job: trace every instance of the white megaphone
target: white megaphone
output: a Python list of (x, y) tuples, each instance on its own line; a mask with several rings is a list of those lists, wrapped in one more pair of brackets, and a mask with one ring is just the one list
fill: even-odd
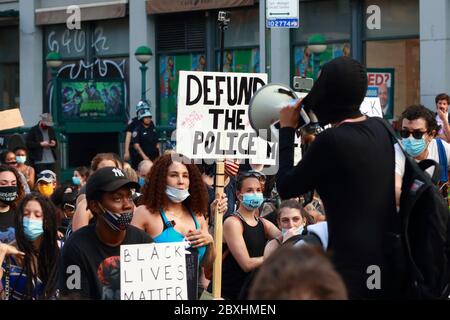
[[(274, 140), (278, 141), (279, 119), (279, 113), (282, 108), (296, 103), (298, 99), (303, 98), (308, 94), (296, 92), (287, 86), (280, 84), (272, 83), (264, 86), (257, 90), (250, 101), (249, 108), (249, 120), (252, 127), (262, 138), (272, 141)], [(302, 108), (300, 112), (300, 119), (298, 128), (301, 128), (309, 124), (311, 120), (307, 113)], [(272, 134), (270, 137), (260, 133), (264, 132), (268, 135), (268, 131)]]

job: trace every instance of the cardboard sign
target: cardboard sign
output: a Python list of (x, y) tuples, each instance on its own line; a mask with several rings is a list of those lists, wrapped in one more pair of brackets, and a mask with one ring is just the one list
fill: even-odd
[(366, 97), (360, 107), (360, 110), (362, 114), (370, 117), (379, 117), (383, 118), (383, 113), (381, 108), (380, 99), (377, 97)]
[(120, 280), (121, 288), (120, 292), (121, 300), (188, 300), (187, 278), (185, 250), (185, 243), (153, 243), (151, 244), (125, 245), (121, 246), (120, 253)]
[(0, 131), (3, 130), (11, 129), (23, 126), (24, 124), (20, 111), (20, 109), (16, 108), (17, 109), (13, 109), (2, 111), (0, 111)]
[(267, 75), (250, 73), (232, 73), (180, 71), (180, 77), (178, 93), (177, 134), (177, 142), (176, 151), (191, 159), (250, 159), (252, 163), (274, 165), (276, 157), (276, 148), (259, 137), (250, 124), (248, 117), (248, 107), (251, 98), (256, 91), (267, 83)]

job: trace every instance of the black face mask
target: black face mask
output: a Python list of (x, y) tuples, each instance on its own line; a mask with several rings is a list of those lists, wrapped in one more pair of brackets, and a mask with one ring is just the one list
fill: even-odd
[(16, 199), (18, 195), (18, 190), (17, 186), (0, 186), (0, 202), (4, 203), (6, 205), (11, 205)]

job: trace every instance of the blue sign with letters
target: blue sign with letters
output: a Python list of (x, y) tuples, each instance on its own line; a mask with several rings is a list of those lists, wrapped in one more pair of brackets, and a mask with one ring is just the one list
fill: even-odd
[(299, 19), (297, 18), (277, 18), (275, 19), (267, 19), (266, 22), (266, 27), (269, 28), (298, 28), (299, 26)]
[(368, 91), (367, 89), (366, 97), (378, 97), (378, 87), (376, 86), (368, 86)]

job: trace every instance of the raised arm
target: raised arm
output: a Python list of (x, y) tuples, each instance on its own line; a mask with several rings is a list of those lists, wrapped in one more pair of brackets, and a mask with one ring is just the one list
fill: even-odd
[(74, 232), (83, 227), (88, 225), (90, 220), (93, 216), (91, 212), (87, 208), (87, 203), (85, 195), (83, 194), (78, 197), (77, 201), (76, 210), (72, 220), (72, 228), (73, 232)]

